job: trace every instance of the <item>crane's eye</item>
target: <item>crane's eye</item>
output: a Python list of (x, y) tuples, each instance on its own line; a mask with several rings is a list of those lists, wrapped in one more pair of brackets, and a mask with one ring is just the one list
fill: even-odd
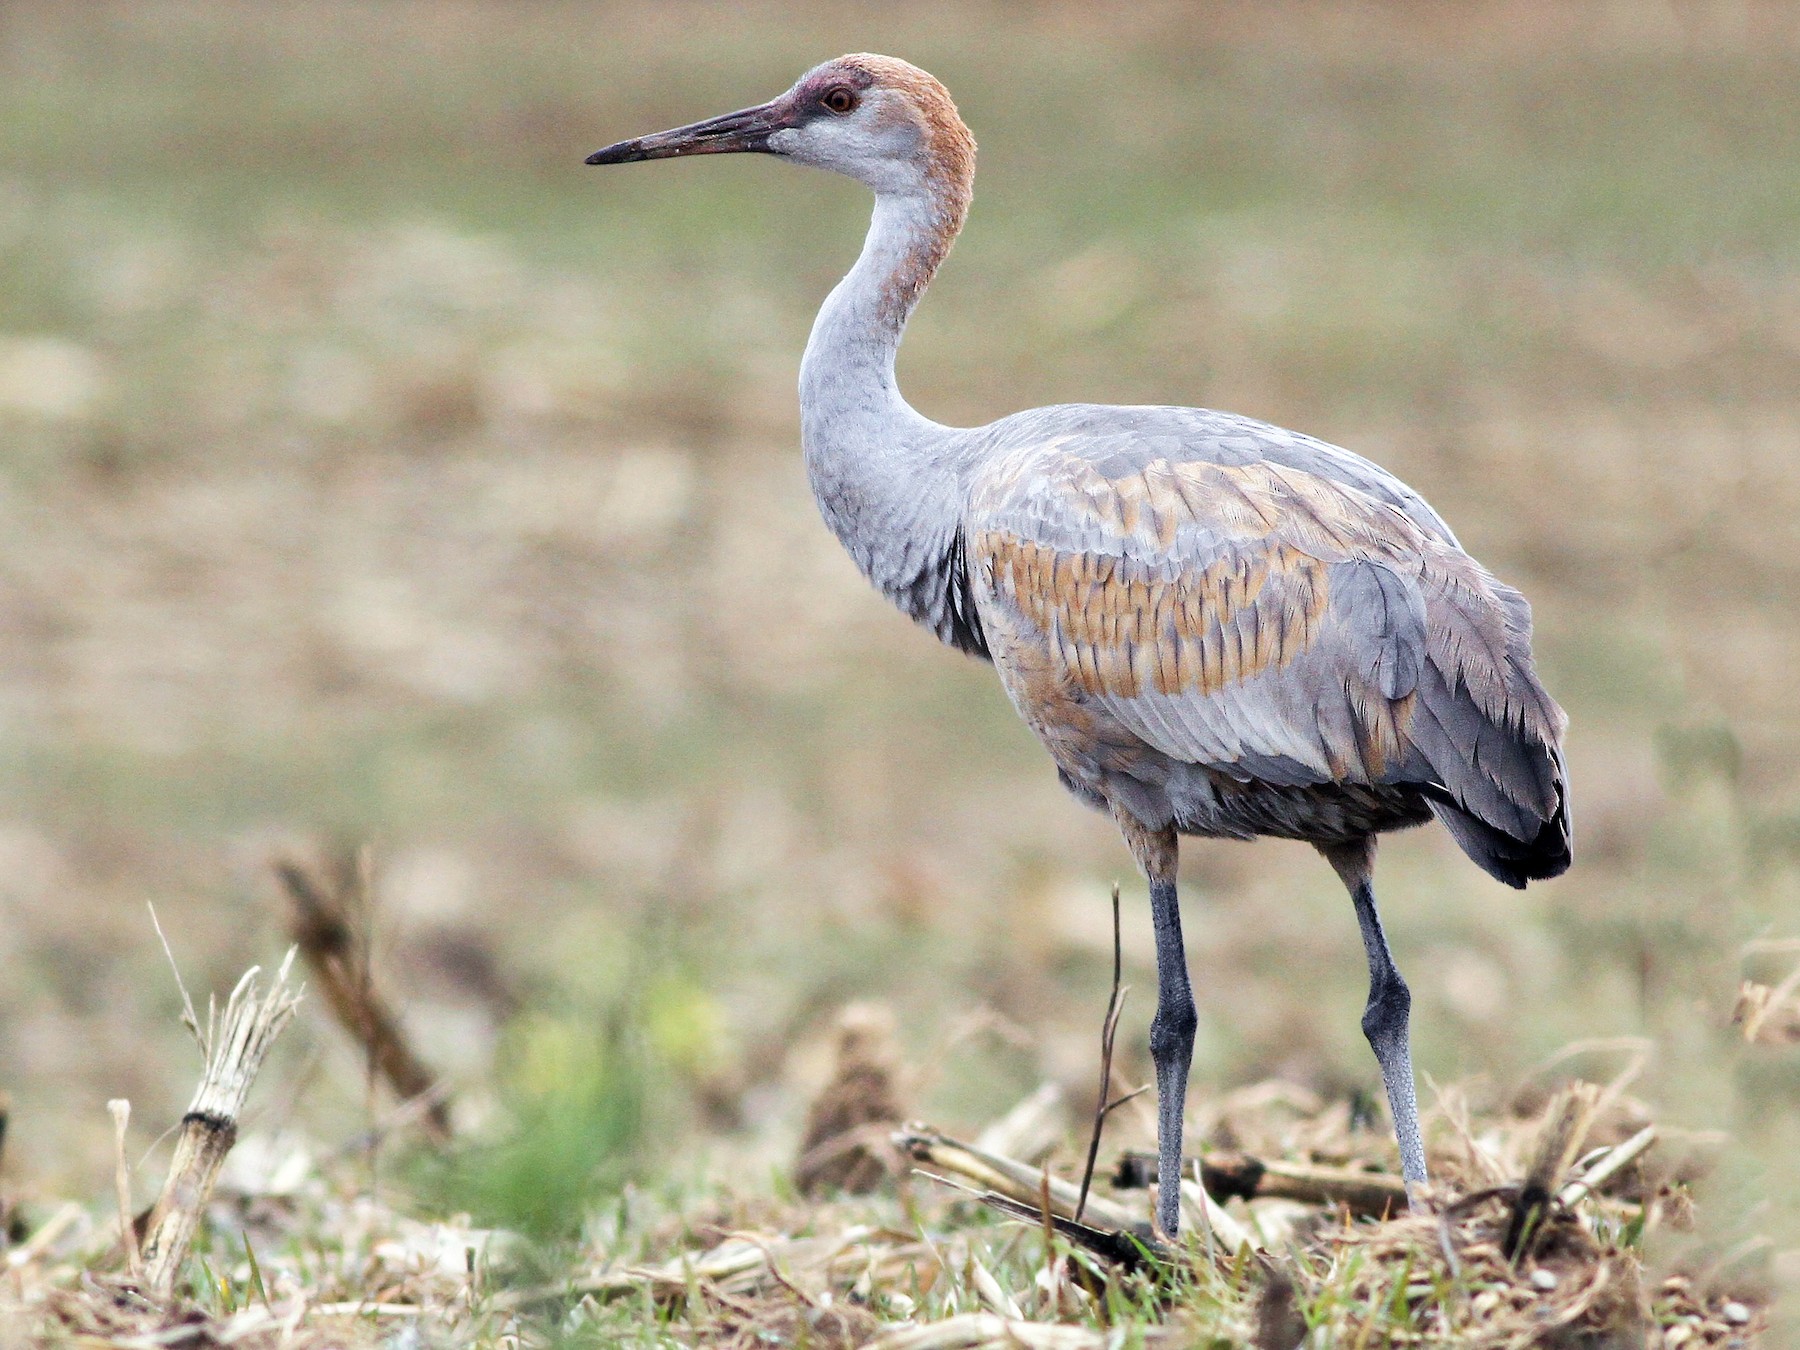
[(853, 112), (857, 105), (857, 98), (853, 91), (843, 86), (836, 86), (824, 92), (820, 98), (821, 105), (834, 115), (843, 116)]

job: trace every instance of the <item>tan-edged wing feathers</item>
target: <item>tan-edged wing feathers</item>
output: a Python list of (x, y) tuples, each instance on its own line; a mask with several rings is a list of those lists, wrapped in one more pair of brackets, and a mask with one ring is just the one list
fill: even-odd
[(1559, 806), (1554, 753), (1564, 723), (1531, 671), (1529, 608), (1455, 545), (1394, 504), (1315, 471), (1243, 455), (1239, 463), (1184, 457), (1162, 437), (1137, 449), (1076, 434), (1010, 449), (991, 460), (974, 482), (966, 530), (977, 599), (1008, 632), (1035, 636), (1070, 697), (1091, 702), (1163, 755), (1241, 778), (1282, 784), (1434, 782), (1482, 820), (1517, 837), (1529, 839)]

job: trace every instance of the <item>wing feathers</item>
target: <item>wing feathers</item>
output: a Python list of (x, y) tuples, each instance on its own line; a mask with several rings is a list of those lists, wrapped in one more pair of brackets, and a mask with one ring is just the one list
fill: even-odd
[(1346, 634), (1362, 664), (1361, 676), (1387, 699), (1403, 698), (1416, 688), (1427, 642), (1427, 609), (1417, 586), (1406, 581), (1387, 564), (1358, 558), (1333, 565), (1330, 574), (1335, 606), (1344, 623)]
[(1000, 457), (975, 482), (968, 526), (985, 596), (1046, 637), (1071, 688), (1165, 756), (1240, 778), (1286, 785), (1416, 783), (1443, 792), (1443, 809), (1476, 822), (1451, 826), (1466, 848), (1497, 830), (1522, 858), (1548, 856), (1542, 832), (1565, 817), (1559, 743), (1565, 720), (1532, 671), (1529, 607), (1412, 511), (1300, 467), (1250, 458), (1231, 463), (1129, 454), (1127, 444), (1084, 459), (1075, 437)]

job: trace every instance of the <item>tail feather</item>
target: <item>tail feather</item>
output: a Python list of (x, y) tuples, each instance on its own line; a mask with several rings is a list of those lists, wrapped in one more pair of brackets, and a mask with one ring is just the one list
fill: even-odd
[(1559, 877), (1572, 863), (1572, 828), (1561, 756), (1553, 752), (1557, 798), (1556, 810), (1529, 838), (1521, 838), (1484, 821), (1446, 796), (1430, 795), (1431, 809), (1465, 854), (1488, 874), (1514, 888), (1523, 889), (1529, 881)]
[[(1499, 880), (1515, 887), (1564, 873), (1573, 861), (1567, 774), (1560, 741), (1568, 721), (1537, 679), (1530, 649), (1531, 610), (1521, 594), (1477, 569), (1477, 585), (1446, 583), (1432, 598), (1432, 649), (1420, 677), (1412, 736), (1417, 747), (1429, 764), (1434, 782), (1425, 790), (1433, 812), (1472, 861)], [(1474, 604), (1470, 596), (1485, 591), (1489, 605)]]

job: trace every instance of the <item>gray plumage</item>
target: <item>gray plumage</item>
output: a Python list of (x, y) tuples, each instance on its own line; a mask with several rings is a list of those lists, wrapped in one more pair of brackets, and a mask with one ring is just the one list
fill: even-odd
[[(908, 316), (960, 228), (970, 199), (975, 145), (941, 84), (895, 58), (857, 55), (822, 64), (771, 104), (597, 151), (590, 164), (751, 150), (847, 174), (875, 190), (875, 214), (860, 258), (822, 307), (801, 365), (802, 437), (809, 477), (824, 519), (877, 589), (947, 644), (992, 661), (1009, 696), (1077, 797), (1112, 814), (1150, 884), (1160, 992), (1150, 1045), (1158, 1076), (1160, 1160), (1165, 1178), (1180, 1170), (1182, 1107), (1195, 1022), (1174, 887), (1178, 835), (1287, 837), (1316, 844), (1350, 889), (1369, 961), (1370, 993), (1363, 1024), (1383, 1071), (1410, 1196), (1418, 1202), (1426, 1175), (1407, 1044), (1408, 992), (1389, 955), (1370, 884), (1376, 835), (1437, 818), (1476, 864), (1514, 887), (1564, 871), (1572, 858), (1562, 714), (1534, 674), (1529, 605), (1475, 562), (1424, 498), (1378, 466), (1340, 447), (1243, 417), (1196, 408), (1069, 405), (1033, 409), (972, 430), (944, 427), (916, 413), (898, 393), (893, 361)], [(1161, 1188), (1156, 1214), (1165, 1233), (1179, 1226), (1174, 1186)]]
[[(1476, 863), (1512, 886), (1567, 866), (1570, 839), (1560, 740), (1565, 721), (1532, 670), (1529, 605), (1467, 556), (1425, 499), (1377, 466), (1333, 445), (1231, 414), (1188, 408), (1068, 406), (1035, 409), (968, 432), (936, 428), (940, 461), (955, 466), (947, 520), (917, 522), (915, 500), (902, 498), (870, 523), (866, 481), (852, 515), (842, 477), (814, 470), (823, 510), (865, 572), (900, 608), (953, 646), (996, 660), (990, 629), (1002, 634), (1001, 677), (1030, 722), (1034, 692), (1007, 665), (1020, 641), (1054, 647), (1074, 674), (1071, 696), (1101, 721), (1080, 745), (1061, 735), (1051, 749), (1072, 789), (1097, 806), (1123, 796), (1147, 826), (1237, 839), (1263, 834), (1331, 843), (1441, 817)], [(1152, 588), (1204, 605), (1212, 597), (1203, 578), (1223, 564), (1235, 575), (1261, 568), (1261, 593), (1229, 623), (1211, 617), (1196, 643), (1241, 641), (1242, 629), (1276, 629), (1263, 667), (1211, 690), (1201, 678), (1167, 690), (1130, 674), (1138, 645), (1181, 642), (1174, 623), (1150, 604)], [(1052, 584), (1023, 597), (995, 572), (1000, 556), (1023, 545), (1111, 565), (1082, 597), (1116, 622), (1076, 642)], [(1252, 472), (1279, 512), (1268, 524), (1236, 496), (1239, 475), (1186, 472), (1205, 467)], [(1147, 518), (1131, 531), (1118, 528), (1127, 494)], [(1393, 730), (1387, 753), (1371, 740), (1371, 721)], [(1091, 650), (1093, 678), (1081, 678)]]

